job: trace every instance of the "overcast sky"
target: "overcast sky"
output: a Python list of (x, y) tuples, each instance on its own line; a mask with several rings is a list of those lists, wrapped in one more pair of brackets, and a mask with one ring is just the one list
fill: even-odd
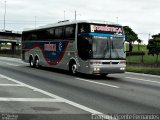
[[(154, 34), (160, 33), (160, 0), (6, 0), (7, 2), (6, 25), (6, 29), (8, 30), (21, 31), (25, 28), (33, 28), (37, 26), (45, 25), (50, 23), (54, 23), (60, 20), (64, 20), (64, 10), (65, 12), (65, 19), (74, 20), (74, 12), (76, 9), (77, 13), (77, 19), (80, 20), (88, 19), (101, 20), (109, 21), (121, 24), (124, 26), (129, 26), (138, 34), (140, 39), (144, 39), (145, 44), (149, 36), (149, 34), (153, 35)], [(0, 29), (4, 28), (3, 22), (4, 16), (5, 0), (0, 0)], [(35, 23), (36, 20), (36, 25)]]

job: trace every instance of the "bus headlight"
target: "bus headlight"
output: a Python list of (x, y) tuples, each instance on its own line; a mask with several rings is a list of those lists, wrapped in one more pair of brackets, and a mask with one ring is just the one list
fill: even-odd
[(100, 68), (94, 68), (93, 73), (95, 74), (99, 74), (100, 72)]
[(120, 68), (120, 70), (125, 70), (125, 67), (121, 67), (123, 68)]
[(94, 68), (94, 71), (100, 71), (100, 68)]

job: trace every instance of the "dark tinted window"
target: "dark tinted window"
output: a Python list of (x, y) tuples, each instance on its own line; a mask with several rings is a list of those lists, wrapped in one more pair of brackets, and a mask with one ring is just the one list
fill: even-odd
[(66, 26), (65, 29), (65, 33), (64, 37), (65, 39), (74, 40), (75, 38), (75, 25), (69, 25), (71, 26)]
[(32, 33), (30, 36), (30, 40), (37, 40), (37, 36), (36, 32)]
[(24, 41), (27, 40), (36, 40), (38, 37), (36, 33), (37, 32), (24, 32), (22, 36), (22, 38)]
[(44, 40), (46, 38), (45, 31), (43, 30), (39, 30), (41, 31), (37, 31), (37, 32), (38, 39), (36, 40)]
[(52, 29), (43, 29), (45, 30), (40, 30), (36, 31), (36, 33), (38, 37), (39, 38), (35, 40), (43, 40), (41, 41), (45, 40), (49, 40), (54, 38), (53, 37), (54, 35), (50, 33), (52, 33)]
[(23, 32), (22, 35), (22, 40), (25, 41), (27, 36), (27, 33)]
[(40, 40), (44, 41), (42, 40), (53, 40), (55, 35), (54, 32), (54, 28), (48, 28), (50, 29), (45, 29), (36, 31), (26, 32), (23, 33), (23, 40), (34, 40), (32, 41), (36, 40), (34, 41), (38, 40), (40, 41)]
[(49, 28), (51, 29), (47, 29), (46, 32), (46, 39), (54, 39), (55, 35), (54, 31), (56, 30), (53, 28)]
[(86, 23), (80, 23), (78, 26), (78, 33), (89, 33), (90, 31), (90, 24)]
[(60, 28), (55, 28), (55, 38), (58, 39), (63, 39), (63, 27), (58, 27)]

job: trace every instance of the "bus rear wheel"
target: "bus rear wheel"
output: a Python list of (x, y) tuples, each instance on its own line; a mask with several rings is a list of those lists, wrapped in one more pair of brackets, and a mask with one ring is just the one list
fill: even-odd
[(30, 67), (34, 67), (35, 66), (34, 61), (32, 57), (31, 56), (29, 61)]
[(40, 68), (39, 61), (39, 59), (36, 59), (35, 62), (35, 66), (36, 68)]

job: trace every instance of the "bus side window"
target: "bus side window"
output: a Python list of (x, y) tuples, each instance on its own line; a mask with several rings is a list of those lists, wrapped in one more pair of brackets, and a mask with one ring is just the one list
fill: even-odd
[(78, 32), (79, 34), (84, 33), (89, 33), (90, 31), (90, 29), (89, 24), (83, 23), (82, 23), (78, 25)]
[(65, 28), (64, 39), (70, 40), (74, 40), (75, 38), (75, 25), (69, 25), (71, 26), (66, 26)]
[(49, 29), (43, 29), (45, 30), (41, 30), (37, 31), (38, 36), (38, 40), (44, 40), (45, 41), (50, 39), (50, 34), (48, 30)]
[(54, 34), (55, 29), (53, 28), (49, 28), (51, 29), (46, 30), (46, 35), (48, 40), (51, 39), (49, 40), (53, 40), (55, 36), (55, 32)]
[(55, 39), (63, 39), (63, 27), (58, 27), (60, 28), (56, 28), (55, 31)]
[(25, 38), (24, 39), (28, 41), (29, 40), (37, 40), (37, 35), (35, 31), (33, 32), (28, 32), (25, 34)]
[(42, 30), (38, 30), (40, 31), (37, 31), (38, 36), (38, 40), (44, 40), (45, 36), (44, 31)]
[(31, 35), (31, 40), (37, 40), (37, 36), (36, 32), (33, 32)]
[(25, 32), (23, 32), (22, 35), (22, 40), (25, 41), (27, 40), (28, 34)]

